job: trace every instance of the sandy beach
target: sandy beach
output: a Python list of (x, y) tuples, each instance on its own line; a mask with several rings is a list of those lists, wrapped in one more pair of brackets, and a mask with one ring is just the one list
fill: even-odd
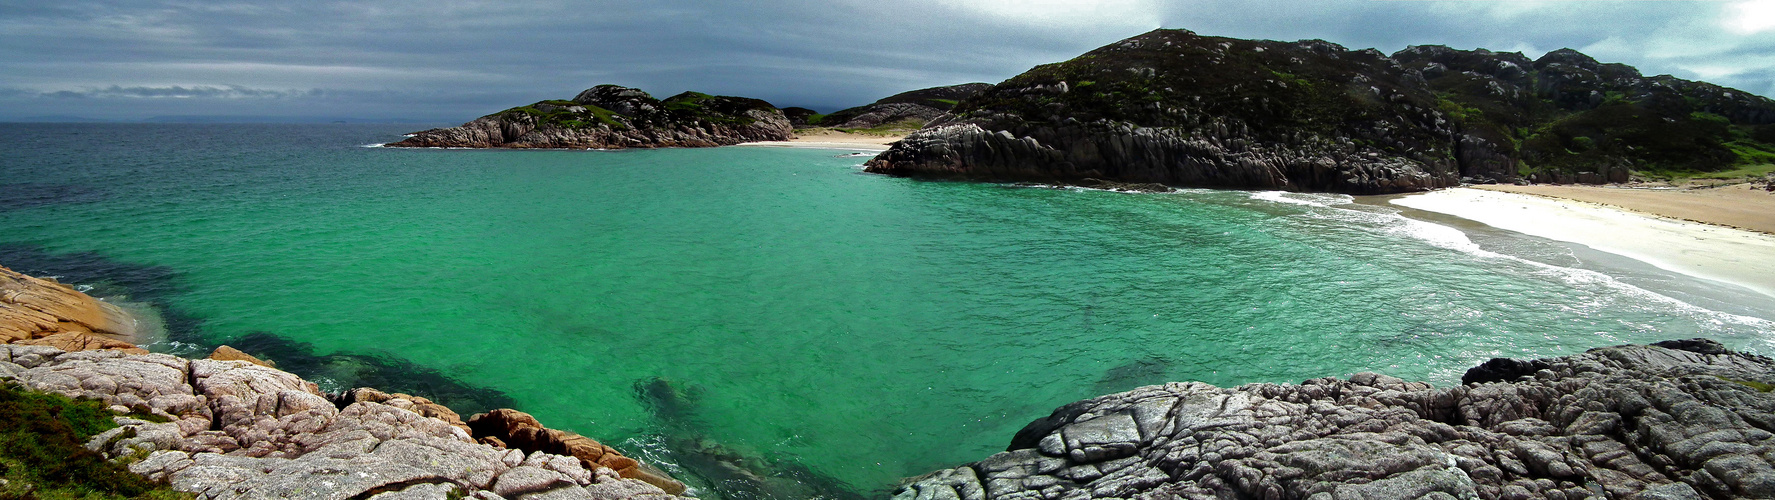
[(1748, 183), (1710, 188), (1665, 188), (1564, 185), (1494, 185), (1472, 186), (1478, 189), (1526, 194), (1600, 204), (1658, 216), (1732, 227), (1775, 235), (1775, 194), (1765, 190), (1751, 188)]
[(767, 147), (778, 147), (886, 151), (891, 144), (905, 137), (898, 135), (853, 134), (826, 129), (796, 130), (796, 137), (788, 141), (767, 141), (743, 143), (738, 146)]
[[(1749, 227), (1768, 222), (1769, 212), (1749, 213), (1759, 203), (1771, 203), (1754, 197), (1734, 202), (1731, 193), (1654, 192), (1612, 188), (1559, 186), (1513, 186), (1489, 189), (1455, 188), (1402, 197), (1390, 202), (1397, 205), (1464, 218), (1509, 231), (1577, 244), (1639, 260), (1669, 271), (1741, 286), (1775, 298), (1775, 235), (1696, 221), (1731, 221), (1732, 226)], [(1746, 193), (1773, 199), (1768, 193), (1739, 188)], [(1580, 201), (1580, 196), (1601, 202)]]

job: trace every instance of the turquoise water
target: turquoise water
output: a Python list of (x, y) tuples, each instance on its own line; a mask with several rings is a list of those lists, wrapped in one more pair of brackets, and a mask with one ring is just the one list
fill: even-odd
[[(298, 343), (311, 352), (264, 353), (336, 389), (351, 387), (381, 362), (383, 377), (422, 372), (439, 376), (410, 389), (449, 392), (455, 383), (501, 397), (552, 426), (572, 429), (669, 465), (713, 498), (875, 495), (900, 479), (1001, 451), (1017, 428), (1069, 401), (1167, 380), (1200, 380), (1220, 385), (1301, 380), (1371, 370), (1447, 385), (1487, 357), (1564, 355), (1603, 345), (1705, 336), (1760, 353), (1774, 353), (1775, 323), (1717, 312), (1626, 284), (1608, 275), (1496, 253), (1560, 255), (1563, 247), (1522, 237), (1480, 246), (1462, 232), (1339, 196), (1225, 191), (1137, 194), (901, 179), (860, 173), (861, 159), (839, 151), (736, 148), (612, 152), (399, 150), (360, 147), (397, 139), (409, 126), (3, 125), (0, 144), (0, 254), (36, 264), (0, 263), (22, 271), (85, 276), (98, 293), (146, 303), (168, 319), (168, 339), (152, 347), (186, 354), (231, 341)], [(121, 282), (93, 269), (132, 269)]]

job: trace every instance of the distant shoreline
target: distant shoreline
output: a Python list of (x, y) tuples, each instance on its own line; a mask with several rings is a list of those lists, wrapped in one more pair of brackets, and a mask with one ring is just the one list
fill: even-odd
[(887, 151), (893, 143), (903, 140), (904, 135), (879, 135), (850, 133), (826, 129), (799, 129), (789, 141), (766, 141), (742, 143), (737, 146), (826, 149), (836, 149), (874, 151)]

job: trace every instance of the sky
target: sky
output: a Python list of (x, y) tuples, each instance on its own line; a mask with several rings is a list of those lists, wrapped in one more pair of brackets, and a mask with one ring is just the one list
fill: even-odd
[(1775, 97), (1775, 0), (1669, 1), (1299, 0), (938, 0), (570, 1), (386, 0), (322, 1), (150, 0), (0, 0), (0, 120), (31, 120), (45, 117), (138, 120), (160, 117), (227, 117), (242, 121), (411, 121), (455, 124), (509, 107), (571, 96), (604, 82), (637, 87), (662, 98), (687, 90), (765, 99), (780, 107), (801, 106), (829, 112), (911, 89), (978, 81), (996, 83), (1043, 63), (1056, 62), (1156, 28), (1183, 28), (1206, 35), (1281, 40), (1324, 39), (1355, 49), (1374, 47), (1386, 52), (1423, 44), (1522, 52), (1532, 58), (1560, 48), (1575, 48), (1605, 62), (1627, 62), (1649, 75), (1672, 74)]

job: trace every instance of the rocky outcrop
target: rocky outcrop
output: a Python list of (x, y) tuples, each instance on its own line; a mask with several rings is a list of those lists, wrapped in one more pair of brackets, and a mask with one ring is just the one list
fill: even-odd
[(112, 351), (67, 352), (44, 346), (0, 345), (0, 379), (16, 382), (29, 389), (103, 401), (117, 411), (141, 417), (115, 417), (120, 427), (94, 437), (87, 447), (112, 457), (131, 457), (130, 470), (204, 498), (542, 499), (677, 498), (646, 482), (622, 477), (613, 468), (587, 466), (577, 457), (501, 448), (477, 442), (462, 428), (410, 408), (425, 404), (417, 398), (365, 393), (334, 401), (295, 375), (243, 361), (189, 360), (162, 354), (133, 355)]
[(762, 100), (687, 92), (661, 101), (640, 90), (604, 84), (582, 92), (572, 100), (543, 101), (488, 115), (456, 127), (420, 131), (405, 140), (385, 145), (389, 147), (532, 148), (609, 149), (677, 147), (710, 147), (757, 141), (779, 141), (791, 138), (792, 126), (781, 111)]
[(1090, 498), (1775, 498), (1775, 394), (1775, 360), (1733, 352), (1711, 340), (1696, 339), (1648, 345), (1599, 348), (1576, 356), (1528, 361), (1496, 360), (1469, 372), (1464, 385), (1443, 390), (1374, 373), (1306, 381), (1299, 385), (1255, 384), (1226, 389), (1199, 383), (1171, 383), (1069, 404), (1018, 432), (1007, 451), (978, 462), (922, 476), (895, 493), (901, 499)]
[(1757, 138), (1775, 124), (1775, 101), (1736, 90), (1664, 76), (1644, 78), (1627, 65), (1602, 64), (1571, 50), (1554, 51), (1536, 62), (1516, 53), (1456, 50), (1437, 46), (1412, 47), (1390, 56), (1371, 49), (1353, 50), (1319, 40), (1285, 42), (1208, 37), (1181, 30), (1158, 30), (1094, 50), (1070, 61), (1040, 66), (961, 101), (952, 111), (868, 163), (868, 171), (887, 174), (1015, 181), (1068, 181), (1085, 177), (1186, 186), (1296, 190), (1373, 194), (1427, 190), (1468, 182), (1511, 182), (1523, 177), (1550, 182), (1620, 182), (1642, 168), (1713, 170), (1775, 156), (1775, 143)]
[(946, 117), (957, 103), (990, 88), (991, 84), (979, 83), (964, 84), (915, 90), (886, 97), (868, 105), (845, 109), (820, 117), (818, 124), (808, 124), (839, 129), (866, 129), (895, 124), (907, 124), (913, 128)]
[(206, 359), (227, 361), (244, 361), (258, 365), (273, 368), (277, 367), (274, 362), (267, 361), (251, 355), (230, 346), (222, 345), (213, 350), (211, 354), (206, 357)]
[(578, 458), (587, 469), (602, 467), (614, 470), (622, 477), (642, 480), (673, 494), (683, 493), (687, 486), (662, 472), (625, 456), (616, 450), (590, 438), (571, 432), (546, 428), (529, 414), (510, 409), (499, 409), (483, 414), (477, 414), (469, 420), (468, 425), (477, 439), (500, 446), (532, 452), (541, 452)]
[(95, 299), (70, 287), (51, 280), (31, 277), (0, 266), (0, 342), (50, 346), (69, 351), (100, 349), (114, 349), (137, 353), (148, 352), (136, 347), (137, 323), (126, 311), (112, 304)]

